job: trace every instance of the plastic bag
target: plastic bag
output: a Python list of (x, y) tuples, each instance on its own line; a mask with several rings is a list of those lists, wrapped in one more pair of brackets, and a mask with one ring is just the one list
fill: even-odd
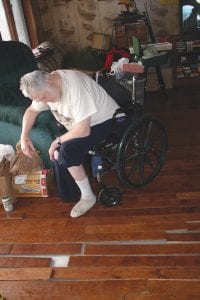
[[(0, 199), (5, 195), (10, 197), (12, 201), (12, 203), (15, 199), (15, 192), (12, 185), (12, 178), (10, 172), (9, 173), (10, 167), (10, 161), (14, 155), (15, 152), (13, 147), (10, 145), (8, 145), (0, 144)], [(2, 204), (1, 202), (0, 200), (0, 204)]]
[(0, 144), (0, 176), (8, 176), (10, 175), (9, 171), (10, 163), (11, 158), (13, 157), (15, 152), (13, 147), (10, 145), (8, 145)]
[[(12, 177), (10, 176), (0, 176), (0, 199), (4, 196), (9, 196), (11, 199), (13, 203), (16, 197), (15, 192), (15, 191), (12, 184)], [(2, 204), (1, 200), (0, 203), (1, 204)]]
[(10, 145), (8, 145), (0, 144), (0, 162), (2, 162), (4, 158), (5, 159), (10, 160), (12, 156), (13, 156), (15, 152), (13, 147)]
[(9, 176), (10, 174), (10, 170), (9, 172), (10, 167), (10, 163), (7, 159), (3, 159), (0, 163), (0, 176)]
[(120, 58), (117, 62), (113, 62), (111, 66), (111, 69), (109, 74), (111, 75), (115, 75), (116, 79), (120, 79), (124, 78), (123, 68), (123, 64), (125, 64), (129, 63), (129, 59), (127, 58), (121, 57), (123, 58)]

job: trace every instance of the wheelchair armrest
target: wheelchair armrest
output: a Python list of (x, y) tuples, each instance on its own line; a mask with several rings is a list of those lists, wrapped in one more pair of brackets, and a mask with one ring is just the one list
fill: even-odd
[[(117, 109), (113, 115), (113, 118), (117, 118), (115, 117), (119, 114), (125, 113), (125, 107), (121, 107)], [(127, 108), (128, 110), (128, 107)]]
[(140, 112), (141, 114), (143, 109), (141, 104), (137, 103), (133, 104), (134, 103), (129, 103), (128, 105), (118, 108), (115, 112), (113, 116), (113, 118), (114, 118), (118, 117), (116, 116), (123, 113), (127, 116), (128, 116), (135, 115), (133, 114)]
[[(143, 112), (143, 106), (140, 104), (136, 103), (134, 104), (132, 103), (123, 107), (118, 108), (113, 115), (113, 133), (116, 133), (118, 129), (122, 124), (122, 127), (126, 126), (132, 122), (132, 121), (137, 119), (142, 116)], [(123, 114), (126, 116), (121, 116), (121, 114)]]

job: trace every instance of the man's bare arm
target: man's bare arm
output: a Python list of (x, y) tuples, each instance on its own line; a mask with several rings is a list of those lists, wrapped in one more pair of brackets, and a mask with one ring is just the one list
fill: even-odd
[(34, 124), (37, 117), (40, 112), (34, 111), (30, 105), (25, 112), (23, 118), (22, 124), (21, 141), (21, 148), (24, 154), (30, 157), (32, 156), (32, 152), (36, 150), (35, 149), (33, 145), (31, 140), (29, 138), (29, 133)]
[(29, 133), (35, 122), (36, 118), (40, 112), (38, 112), (34, 110), (33, 110), (31, 106), (29, 106), (26, 110), (23, 117), (22, 126), (21, 138), (28, 137)]

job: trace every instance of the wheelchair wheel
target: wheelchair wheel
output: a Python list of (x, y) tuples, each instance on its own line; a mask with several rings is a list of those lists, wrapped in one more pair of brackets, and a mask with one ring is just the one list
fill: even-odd
[(132, 188), (142, 187), (154, 179), (159, 172), (166, 158), (167, 148), (168, 144), (168, 140), (166, 132), (164, 127), (159, 121), (148, 115), (144, 115), (144, 116), (137, 120), (126, 129), (119, 145), (117, 155), (117, 172), (118, 176), (123, 183), (129, 187)]
[(101, 189), (98, 195), (98, 201), (100, 201), (106, 206), (111, 207), (116, 205), (119, 204), (122, 198), (122, 193), (119, 187), (115, 186), (109, 186), (105, 188), (103, 188)]

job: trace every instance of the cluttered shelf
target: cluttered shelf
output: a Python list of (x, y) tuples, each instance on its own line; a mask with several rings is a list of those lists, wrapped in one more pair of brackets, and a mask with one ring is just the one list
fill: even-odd
[(195, 40), (185, 41), (180, 39), (173, 44), (173, 67), (174, 79), (175, 85), (184, 84), (194, 84), (199, 83), (200, 79), (200, 40)]
[(117, 47), (120, 48), (129, 48), (129, 47), (132, 43), (132, 35), (136, 35), (142, 43), (146, 43), (148, 39), (147, 28), (146, 24), (145, 15), (138, 10), (135, 3), (130, 1), (126, 1), (126, 6), (124, 1), (120, 1), (119, 4), (124, 4), (126, 9), (121, 11), (121, 12), (118, 16), (114, 21), (115, 37), (115, 42)]

